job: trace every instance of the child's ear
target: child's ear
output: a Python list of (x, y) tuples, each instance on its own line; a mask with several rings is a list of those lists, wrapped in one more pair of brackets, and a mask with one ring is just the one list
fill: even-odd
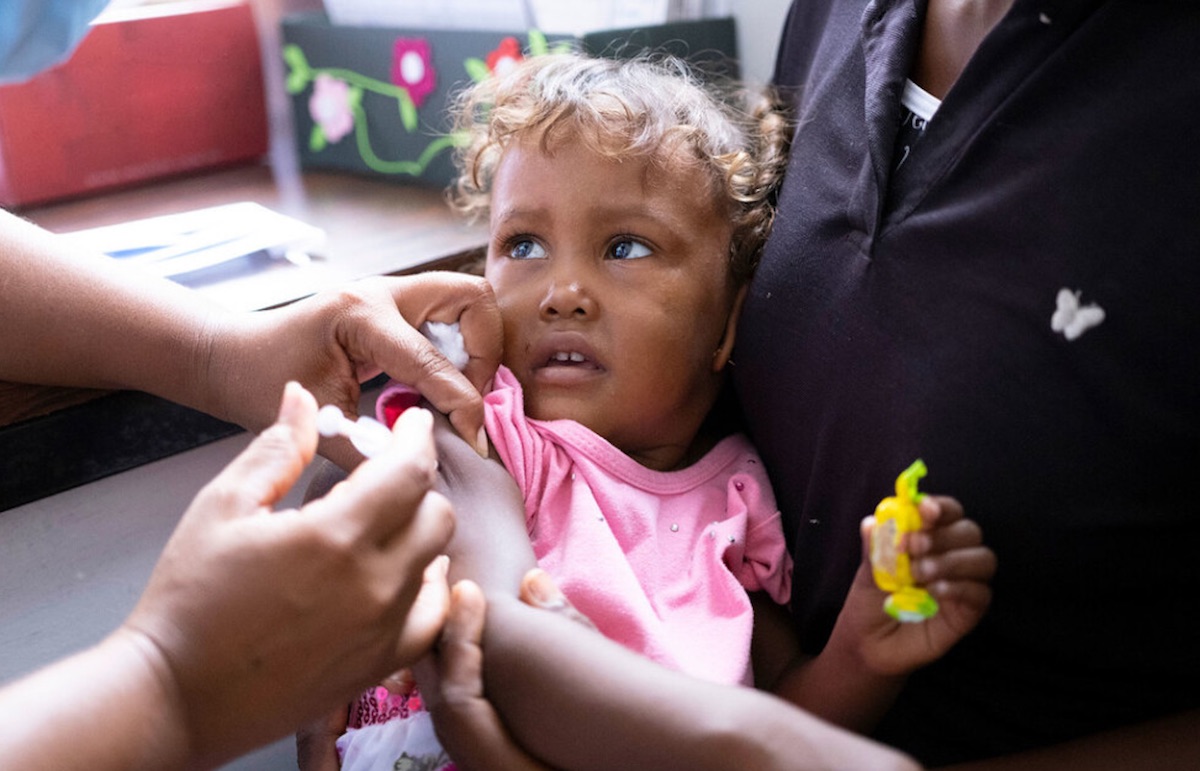
[(713, 356), (713, 372), (721, 372), (730, 361), (735, 341), (738, 320), (749, 288), (748, 284), (743, 284), (738, 290), (729, 312), (724, 333), (721, 342)]

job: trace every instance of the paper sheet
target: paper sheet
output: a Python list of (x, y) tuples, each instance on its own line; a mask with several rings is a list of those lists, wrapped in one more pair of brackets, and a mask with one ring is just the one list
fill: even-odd
[(320, 229), (252, 202), (242, 202), (63, 234), (63, 238), (78, 244), (81, 249), (102, 252), (117, 261), (162, 277), (178, 277), (242, 259), (248, 260), (244, 268), (250, 268), (255, 259), (285, 259), (303, 263), (305, 251), (320, 245), (325, 233)]

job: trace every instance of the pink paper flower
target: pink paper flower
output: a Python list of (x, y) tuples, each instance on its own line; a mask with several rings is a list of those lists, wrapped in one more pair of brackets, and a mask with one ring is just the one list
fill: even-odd
[(353, 129), (354, 120), (350, 104), (349, 87), (346, 82), (325, 74), (318, 74), (315, 79), (313, 92), (309, 102), (309, 112), (315, 123), (320, 127), (328, 142), (336, 143)]
[(435, 71), (433, 66), (430, 47), (425, 39), (397, 38), (394, 44), (391, 74), (393, 83), (406, 89), (414, 105), (420, 107), (426, 98), (434, 89), (436, 85)]
[(486, 56), (486, 64), (493, 75), (502, 76), (506, 74), (519, 62), (524, 58), (521, 49), (519, 41), (513, 37), (507, 37), (502, 40), (497, 48)]

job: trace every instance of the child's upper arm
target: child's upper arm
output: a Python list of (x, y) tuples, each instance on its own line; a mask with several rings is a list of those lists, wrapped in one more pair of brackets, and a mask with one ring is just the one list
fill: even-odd
[(749, 596), (754, 610), (754, 623), (751, 647), (751, 659), (757, 688), (768, 691), (774, 691), (781, 677), (793, 667), (804, 659), (787, 607), (776, 602), (766, 592), (751, 592)]
[(447, 551), (451, 557), (451, 579), (471, 578), (488, 593), (497, 590), (516, 597), (524, 573), (536, 565), (526, 526), (524, 501), (517, 484), (499, 460), (483, 458), (457, 434), (445, 416), (435, 419), (434, 434), (439, 456), (439, 491), (451, 501), (455, 509), (456, 529)]

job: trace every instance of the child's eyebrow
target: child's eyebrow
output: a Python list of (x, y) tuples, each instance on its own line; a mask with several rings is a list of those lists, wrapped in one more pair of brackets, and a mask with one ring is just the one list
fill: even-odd
[[(677, 229), (679, 226), (671, 216), (665, 216), (643, 206), (599, 201), (589, 208), (588, 215), (604, 221), (618, 221), (627, 222), (637, 226), (653, 226), (664, 228)], [(493, 224), (506, 225), (512, 221), (527, 222), (544, 222), (554, 217), (553, 209), (549, 207), (514, 207), (497, 209)]]
[(537, 208), (500, 208), (496, 209), (495, 221), (499, 224), (505, 224), (513, 220), (526, 220), (531, 219), (542, 220), (549, 216), (549, 210), (539, 207)]

